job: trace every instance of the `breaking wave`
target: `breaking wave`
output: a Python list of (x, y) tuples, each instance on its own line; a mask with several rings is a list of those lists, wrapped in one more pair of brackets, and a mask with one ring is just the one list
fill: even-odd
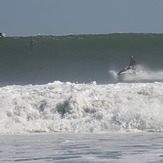
[(66, 82), (67, 83), (57, 81), (55, 82), (43, 85), (10, 86), (0, 88), (0, 101), (1, 99), (0, 108), (0, 134), (13, 133), (50, 132), (107, 132), (124, 131), (122, 132), (131, 131), (144, 131), (163, 132), (163, 92), (163, 83), (123, 83), (102, 85), (98, 85), (94, 82), (89, 84), (78, 84)]

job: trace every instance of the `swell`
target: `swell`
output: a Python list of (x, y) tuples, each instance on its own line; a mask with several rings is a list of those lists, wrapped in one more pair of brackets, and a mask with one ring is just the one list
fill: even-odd
[[(117, 71), (127, 65), (128, 65), (130, 55), (134, 55), (136, 57), (137, 63), (153, 70), (163, 70), (162, 60), (163, 61), (163, 48), (162, 44), (163, 42), (163, 34), (124, 33), (120, 34), (91, 35), (78, 35), (56, 36), (41, 36), (19, 37), (8, 37), (0, 39), (0, 69), (1, 83), (15, 84), (42, 83), (51, 82), (55, 80), (77, 82), (88, 82), (95, 81), (102, 83), (112, 82), (113, 80), (112, 76), (108, 74), (108, 70), (113, 70)], [(35, 40), (35, 44), (31, 44), (31, 40)]]

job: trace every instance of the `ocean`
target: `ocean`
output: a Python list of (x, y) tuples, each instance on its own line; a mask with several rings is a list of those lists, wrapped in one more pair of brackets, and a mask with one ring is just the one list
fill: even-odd
[[(8, 37), (0, 38), (0, 142), (0, 161), (9, 162), (112, 162), (146, 162), (150, 163), (159, 162), (163, 162), (163, 155), (162, 151), (163, 147), (163, 74), (163, 34), (125, 33), (114, 33), (112, 34), (72, 35), (58, 36), (41, 35), (24, 37)], [(122, 80), (118, 80), (117, 73), (130, 64), (130, 56), (134, 56), (136, 60), (139, 73), (131, 77), (126, 77)]]

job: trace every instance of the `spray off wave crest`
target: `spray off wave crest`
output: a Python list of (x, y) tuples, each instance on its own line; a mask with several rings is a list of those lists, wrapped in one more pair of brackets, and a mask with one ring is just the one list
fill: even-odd
[(140, 65), (137, 65), (137, 69), (135, 74), (128, 74), (130, 75), (126, 74), (124, 75), (120, 78), (118, 78), (118, 71), (112, 70), (107, 71), (109, 72), (109, 73), (115, 81), (122, 81), (129, 82), (127, 81), (131, 82), (130, 81), (134, 82), (132, 81), (140, 82), (144, 81), (148, 82), (159, 81), (163, 81), (163, 71), (159, 70), (151, 70), (148, 68), (146, 68)]
[(163, 131), (163, 93), (163, 83), (134, 83), (130, 84), (125, 83), (102, 85), (96, 85), (96, 83), (86, 84), (65, 83), (61, 82), (56, 82), (43, 85), (9, 86), (0, 88), (0, 101), (1, 99), (0, 108), (0, 133), (14, 133), (37, 132), (94, 132), (131, 131), (137, 130), (159, 132)]

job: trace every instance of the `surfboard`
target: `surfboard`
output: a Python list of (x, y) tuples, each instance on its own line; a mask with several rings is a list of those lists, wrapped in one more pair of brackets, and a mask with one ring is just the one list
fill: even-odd
[(117, 73), (117, 79), (120, 81), (126, 81), (135, 80), (138, 73), (137, 71), (132, 69), (133, 68), (127, 67), (121, 70), (121, 71)]
[(117, 75), (120, 76), (120, 75), (133, 74), (133, 75), (136, 74), (136, 71), (130, 68), (125, 68), (124, 70), (123, 68), (120, 72), (119, 71)]

